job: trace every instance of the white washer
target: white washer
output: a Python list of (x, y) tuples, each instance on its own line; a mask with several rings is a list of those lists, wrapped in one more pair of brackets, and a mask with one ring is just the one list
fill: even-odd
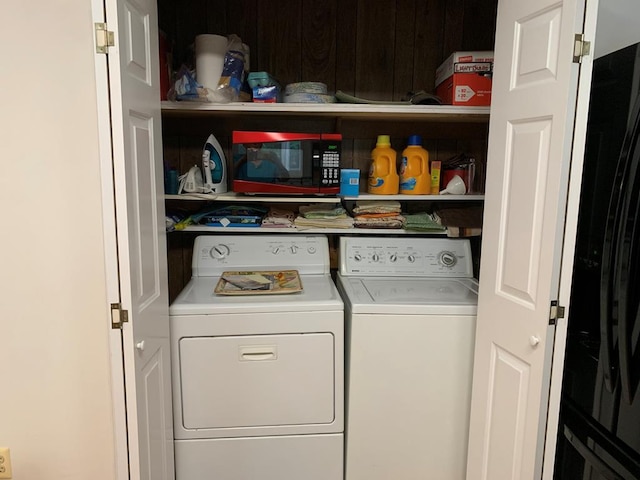
[(465, 479), (478, 283), (473, 279), (471, 246), (467, 239), (359, 237), (341, 237), (340, 250), (340, 267), (337, 284), (345, 303), (346, 335), (346, 364), (345, 477), (349, 480), (387, 480), (391, 478), (417, 479), (422, 478), (461, 480)]
[[(343, 303), (330, 275), (328, 239), (324, 236), (271, 235), (265, 236), (198, 236), (194, 243), (191, 280), (170, 307), (176, 480), (200, 480), (206, 478), (241, 480), (256, 478), (263, 480), (339, 480), (343, 479), (344, 383), (344, 318)], [(221, 296), (213, 293), (222, 271), (285, 270), (298, 269), (302, 283), (303, 292), (277, 295)]]

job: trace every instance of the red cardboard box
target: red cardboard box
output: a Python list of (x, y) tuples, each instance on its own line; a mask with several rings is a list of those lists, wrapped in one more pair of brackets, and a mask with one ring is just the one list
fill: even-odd
[(474, 106), (489, 106), (491, 102), (492, 74), (494, 55), (492, 51), (481, 51), (477, 52), (455, 52), (436, 69), (436, 93), (442, 100), (444, 104)]

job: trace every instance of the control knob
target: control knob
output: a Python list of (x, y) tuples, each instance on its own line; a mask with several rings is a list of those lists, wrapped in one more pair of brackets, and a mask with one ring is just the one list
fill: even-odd
[(221, 259), (225, 258), (230, 254), (230, 250), (228, 246), (223, 244), (219, 244), (217, 245), (216, 245), (212, 248), (211, 249), (209, 253), (212, 258), (220, 260)]
[(446, 267), (451, 267), (455, 266), (457, 262), (457, 258), (455, 254), (451, 252), (447, 251), (445, 251), (440, 253), (440, 263)]

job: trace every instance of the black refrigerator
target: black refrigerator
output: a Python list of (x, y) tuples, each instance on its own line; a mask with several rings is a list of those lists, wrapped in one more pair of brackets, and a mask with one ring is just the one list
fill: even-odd
[(595, 59), (591, 93), (572, 287), (554, 478), (563, 480), (640, 479), (640, 138), (640, 43)]

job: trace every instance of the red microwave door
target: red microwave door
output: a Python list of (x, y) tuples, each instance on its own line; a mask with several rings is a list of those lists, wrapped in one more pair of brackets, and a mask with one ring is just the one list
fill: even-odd
[(308, 187), (297, 185), (282, 183), (269, 183), (255, 182), (243, 180), (233, 180), (233, 191), (239, 193), (262, 194), (279, 194), (322, 195), (337, 195), (339, 192), (339, 186), (321, 187), (308, 186)]

